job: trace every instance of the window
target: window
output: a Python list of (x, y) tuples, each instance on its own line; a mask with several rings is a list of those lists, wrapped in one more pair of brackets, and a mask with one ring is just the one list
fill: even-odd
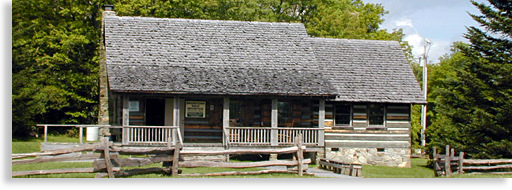
[(368, 124), (371, 125), (384, 125), (385, 108), (384, 104), (368, 104)]
[(351, 124), (351, 105), (345, 104), (336, 104), (334, 110), (335, 108), (335, 126), (350, 126)]
[(304, 125), (302, 125), (302, 118), (309, 118), (304, 115), (308, 113), (311, 114), (307, 110), (303, 110), (311, 108), (309, 106), (303, 107), (304, 101), (298, 100), (293, 100), (290, 99), (286, 100), (278, 101), (277, 107), (278, 115), (278, 127), (301, 127), (310, 126), (311, 124), (304, 123)]
[(278, 126), (281, 127), (291, 127), (292, 118), (291, 103), (289, 102), (278, 102)]
[(231, 100), (229, 103), (229, 117), (230, 119), (234, 119), (239, 120), (241, 115), (240, 106), (240, 101), (236, 100)]
[(139, 112), (140, 110), (139, 105), (139, 101), (129, 101), (129, 111), (132, 112)]

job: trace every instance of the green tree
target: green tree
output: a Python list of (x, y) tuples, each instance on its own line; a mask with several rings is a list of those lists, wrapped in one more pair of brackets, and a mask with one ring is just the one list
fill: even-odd
[(436, 121), (432, 129), (431, 144), (449, 144), (465, 152), (470, 156), (478, 158), (512, 158), (512, 99), (512, 40), (512, 1), (504, 0), (489, 0), (489, 5), (482, 3), (472, 2), (480, 11), (482, 15), (469, 15), (476, 21), (480, 23), (481, 27), (469, 27), (465, 37), (470, 40), (470, 44), (456, 44), (457, 54), (446, 61), (451, 61), (450, 65), (454, 72), (448, 72), (442, 81), (446, 87), (437, 90), (438, 95), (436, 99)]
[(97, 104), (97, 53), (100, 30), (100, 1), (74, 1), (56, 0), (52, 1), (22, 0), (14, 0), (13, 4), (12, 33), (12, 89), (13, 135), (25, 135), (34, 130), (35, 123), (95, 123)]

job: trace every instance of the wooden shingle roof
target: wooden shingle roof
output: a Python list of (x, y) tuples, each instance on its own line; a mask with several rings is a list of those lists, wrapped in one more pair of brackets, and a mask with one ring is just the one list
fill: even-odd
[(303, 24), (205, 20), (106, 16), (105, 21), (105, 34), (108, 77), (110, 90), (116, 92), (143, 92), (177, 94), (216, 94), (239, 95), (287, 95), (310, 96), (333, 96), (334, 88), (322, 75), (319, 69), (315, 64), (316, 60), (305, 29)]
[(315, 50), (316, 59), (324, 75), (335, 87), (337, 91), (336, 101), (363, 102), (402, 103), (426, 103), (419, 85), (399, 43), (395, 41), (363, 40), (333, 39), (327, 38), (311, 38), (312, 45)]
[(175, 94), (263, 95), (314, 96), (336, 97), (337, 101), (362, 102), (415, 103), (425, 103), (421, 90), (398, 42), (389, 41), (310, 38), (302, 24), (296, 23), (279, 23), (180, 19), (158, 18), (105, 16), (105, 35), (108, 77), (110, 90), (116, 92), (158, 93)]

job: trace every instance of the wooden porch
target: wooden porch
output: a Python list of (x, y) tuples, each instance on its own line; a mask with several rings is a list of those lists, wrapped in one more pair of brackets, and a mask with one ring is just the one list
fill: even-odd
[[(302, 133), (305, 146), (324, 147), (325, 100), (321, 98), (286, 97), (245, 97), (193, 96), (189, 95), (175, 96), (162, 95), (156, 96), (125, 94), (115, 94), (116, 99), (113, 110), (114, 116), (111, 120), (116, 125), (122, 126), (122, 140), (125, 145), (132, 144), (149, 145), (161, 143), (165, 143), (171, 131), (166, 131), (162, 127), (173, 127), (178, 129), (185, 146), (220, 146), (228, 148), (233, 147), (272, 147), (293, 146), (295, 137)], [(166, 125), (164, 126), (146, 126), (148, 125)], [(153, 124), (159, 119), (161, 123)], [(159, 113), (161, 117), (153, 117)], [(288, 115), (284, 114), (286, 110)]]

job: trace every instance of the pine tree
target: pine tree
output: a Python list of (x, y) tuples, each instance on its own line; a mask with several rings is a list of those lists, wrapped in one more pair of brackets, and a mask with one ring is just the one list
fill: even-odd
[(459, 144), (459, 150), (464, 151), (470, 156), (478, 158), (499, 158), (503, 157), (512, 158), (512, 54), (512, 0), (489, 0), (489, 4), (471, 1), (480, 11), (482, 15), (469, 15), (482, 26), (478, 27), (469, 27), (465, 37), (470, 41), (469, 45), (459, 44), (455, 47), (467, 58), (458, 66), (455, 72), (455, 77), (445, 79), (447, 88), (443, 89), (443, 93), (438, 99), (438, 117), (444, 120), (440, 126), (449, 129), (450, 133), (443, 134), (431, 140), (441, 142)]

